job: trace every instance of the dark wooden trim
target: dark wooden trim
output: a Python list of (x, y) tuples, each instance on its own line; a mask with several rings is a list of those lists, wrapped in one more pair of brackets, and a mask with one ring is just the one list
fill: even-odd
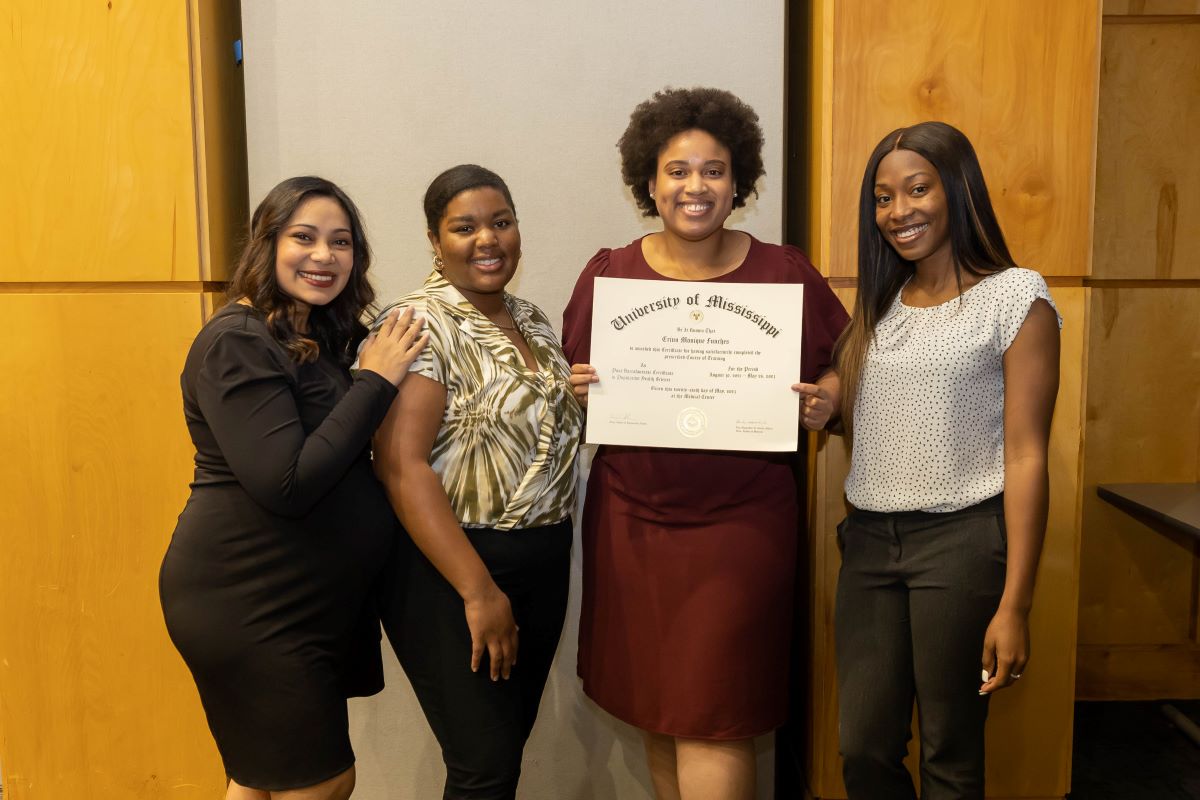
[(811, 144), (812, 107), (811, 44), (812, 11), (810, 1), (790, 0), (785, 4), (784, 89), (784, 130), (783, 145), (784, 187), (782, 209), (783, 242), (797, 246), (806, 253), (811, 251), (812, 237), (808, 227), (810, 195), (809, 152)]
[(1172, 15), (1164, 14), (1132, 14), (1130, 15), (1102, 15), (1102, 23), (1110, 25), (1139, 24), (1195, 24), (1200, 23), (1200, 14), (1176, 14)]
[(1091, 288), (1148, 288), (1153, 289), (1176, 288), (1195, 288), (1200, 287), (1200, 278), (1183, 279), (1132, 279), (1110, 278), (1082, 278), (1082, 285)]
[(120, 281), (116, 282), (0, 282), (0, 294), (91, 294), (106, 293), (129, 294), (194, 293), (225, 292), (229, 284), (219, 281)]

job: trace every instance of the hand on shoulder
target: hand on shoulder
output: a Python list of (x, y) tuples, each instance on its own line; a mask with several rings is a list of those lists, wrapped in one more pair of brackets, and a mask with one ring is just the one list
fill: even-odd
[(400, 385), (412, 364), (429, 341), (429, 333), (424, 328), (424, 318), (414, 319), (414, 310), (410, 307), (392, 312), (366, 340), (359, 352), (359, 369), (376, 372), (395, 386)]

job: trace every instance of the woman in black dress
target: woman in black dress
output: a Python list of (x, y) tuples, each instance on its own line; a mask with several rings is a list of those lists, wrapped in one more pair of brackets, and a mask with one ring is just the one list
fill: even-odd
[(316, 177), (299, 177), (284, 181), (271, 191), (253, 215), (250, 239), (235, 271), (228, 304), (205, 325), (190, 350), (181, 379), (186, 421), (196, 449), (194, 482), (160, 571), (160, 594), (169, 634), (192, 673), (229, 779), (226, 798), (347, 798), (354, 788), (354, 759), (348, 736), (345, 698), (382, 689), (377, 617), (368, 593), (395, 542), (395, 517), (370, 467), (368, 444), (427, 337), (409, 313), (392, 317), (362, 345), (357, 374), (347, 370), (366, 331), (359, 318), (375, 297), (366, 276), (371, 256), (356, 207), (336, 185)]

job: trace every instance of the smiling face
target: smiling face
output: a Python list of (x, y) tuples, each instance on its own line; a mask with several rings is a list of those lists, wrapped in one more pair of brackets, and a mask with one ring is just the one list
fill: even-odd
[(487, 296), (500, 294), (516, 272), (521, 250), (521, 240), (515, 213), (499, 190), (485, 186), (459, 192), (447, 205), (436, 232), (429, 232), (429, 240), (444, 264), (443, 276), (477, 307)]
[(656, 175), (649, 187), (666, 232), (690, 241), (699, 241), (721, 230), (732, 209), (734, 190), (731, 151), (706, 131), (694, 129), (677, 134), (670, 139), (659, 154)]
[(295, 301), (299, 320), (306, 320), (308, 309), (313, 306), (323, 306), (334, 300), (347, 285), (354, 263), (354, 250), (350, 219), (345, 210), (337, 200), (323, 196), (313, 196), (303, 201), (277, 234), (275, 246), (275, 276), (278, 287)]
[(879, 163), (874, 185), (876, 225), (885, 239), (902, 258), (914, 263), (931, 258), (949, 259), (951, 255), (949, 217), (945, 190), (936, 168), (924, 157), (911, 150), (897, 149), (885, 156)]

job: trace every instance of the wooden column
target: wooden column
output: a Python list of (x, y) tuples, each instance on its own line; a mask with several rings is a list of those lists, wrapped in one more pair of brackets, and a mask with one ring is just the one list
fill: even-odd
[[(1064, 320), (1061, 385), (1051, 436), (1051, 510), (1032, 622), (1032, 659), (1023, 682), (993, 698), (988, 730), (988, 795), (999, 798), (1061, 798), (1069, 788), (1075, 670), (1083, 392), (1088, 329), (1085, 278), (1090, 272), (1100, 17), (1099, 2), (1047, 3), (1029, 0), (974, 5), (925, 0), (894, 7), (864, 0), (823, 0), (811, 4), (809, 153), (810, 187), (802, 218), (788, 222), (806, 228), (809, 247), (849, 308), (853, 302), (856, 267), (857, 196), (866, 160), (877, 141), (894, 128), (936, 118), (964, 130), (979, 154), (999, 218), (1017, 262), (1044, 273)], [(839, 558), (833, 531), (845, 514), (842, 487), (849, 461), (840, 437), (823, 438), (812, 458), (809, 539), (810, 566), (808, 791), (815, 798), (845, 798), (838, 746), (832, 617)]]
[(0, 48), (0, 175), (0, 211), (10, 233), (7, 257), (0, 260), (0, 313), (9, 344), (0, 350), (0, 487), (0, 762), (5, 800), (215, 797), (223, 792), (224, 777), (189, 674), (167, 638), (158, 602), (157, 571), (191, 478), (191, 447), (182, 418), (178, 374), (229, 256), (226, 243), (247, 216), (241, 75), (232, 58), (232, 42), (241, 34), (237, 2), (144, 3), (110, 2), (56, 4), (14, 0), (5, 16), (5, 45)]

